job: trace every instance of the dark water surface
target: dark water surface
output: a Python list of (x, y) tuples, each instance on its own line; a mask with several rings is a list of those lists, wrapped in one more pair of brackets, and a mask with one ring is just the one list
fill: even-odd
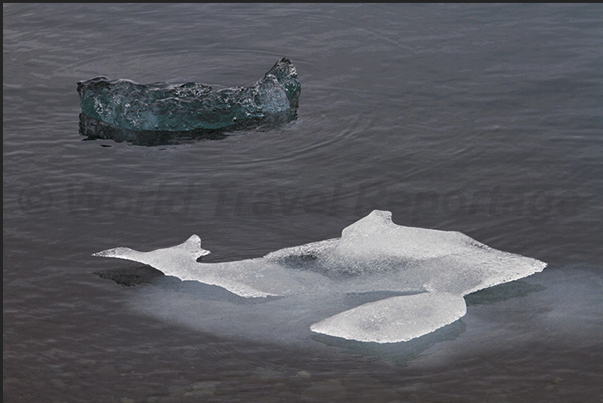
[[(168, 402), (191, 401), (242, 402), (348, 401), (353, 402), (600, 402), (603, 398), (603, 321), (602, 197), (603, 193), (603, 8), (599, 5), (507, 5), (501, 6), (154, 4), (3, 4), (3, 373), (5, 402)], [(133, 270), (129, 263), (90, 257), (93, 252), (121, 245), (143, 250), (175, 245), (197, 232), (211, 253), (205, 261), (224, 261), (261, 256), (273, 250), (339, 236), (341, 229), (375, 209), (391, 210), (396, 224), (460, 231), (495, 248), (544, 260), (550, 267), (520, 282), (468, 296), (468, 315), (446, 329), (405, 344), (375, 345), (320, 338), (287, 319), (264, 322), (224, 308), (217, 295), (206, 305), (194, 285), (154, 279), (153, 284), (123, 287), (94, 273), (105, 270)], [(196, 81), (214, 86), (247, 86), (259, 79), (281, 56), (292, 59), (303, 85), (297, 119), (282, 126), (235, 131), (215, 139), (183, 139), (162, 145), (87, 139), (79, 134), (77, 81), (100, 75), (143, 83)]]

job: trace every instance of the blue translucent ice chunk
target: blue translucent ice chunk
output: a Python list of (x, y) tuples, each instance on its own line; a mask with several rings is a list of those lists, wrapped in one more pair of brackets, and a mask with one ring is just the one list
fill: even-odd
[(196, 259), (210, 252), (201, 248), (201, 239), (195, 234), (181, 245), (147, 252), (141, 252), (122, 247), (97, 252), (95, 256), (120, 258), (148, 264), (168, 275), (221, 287), (241, 297), (256, 298), (297, 296), (298, 300), (313, 301), (325, 296), (388, 291), (381, 300), (365, 303), (315, 322), (309, 327), (314, 332), (352, 340), (383, 343), (407, 341), (431, 332), (455, 321), (466, 314), (465, 295), (486, 288), (523, 278), (543, 270), (547, 264), (538, 260), (493, 249), (459, 232), (427, 229), (402, 226), (393, 223), (390, 211), (376, 211), (343, 229), (341, 237), (276, 251), (261, 258), (219, 263), (201, 263)]
[(80, 98), (82, 114), (97, 120), (125, 130), (138, 131), (158, 131), (177, 132), (199, 130), (212, 130), (226, 128), (250, 120), (261, 119), (297, 108), (301, 88), (295, 68), (289, 59), (283, 57), (265, 74), (263, 78), (250, 87), (230, 88), (215, 90), (206, 85), (196, 83), (174, 84), (159, 83), (146, 85), (123, 79), (111, 80), (106, 77), (98, 77), (79, 82), (77, 88)]

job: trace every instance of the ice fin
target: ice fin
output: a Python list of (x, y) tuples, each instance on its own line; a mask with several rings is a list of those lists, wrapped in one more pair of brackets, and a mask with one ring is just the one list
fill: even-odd
[(201, 244), (201, 240), (198, 235), (194, 234), (185, 241), (185, 242), (178, 246), (173, 248), (180, 248), (183, 252), (188, 253), (196, 260), (198, 258), (210, 254), (211, 252), (207, 250), (202, 249)]
[(330, 317), (312, 325), (311, 330), (315, 332), (348, 339), (368, 342), (391, 343), (410, 340), (428, 333), (453, 322), (466, 314), (466, 306), (463, 297), (455, 294), (439, 292), (431, 292), (405, 296), (399, 296), (365, 304)]
[(119, 247), (100, 251), (92, 254), (92, 256), (103, 257), (109, 257), (118, 258), (135, 261), (143, 263), (144, 257), (144, 252), (139, 252), (129, 248), (125, 247)]
[(211, 252), (201, 248), (201, 238), (197, 235), (193, 235), (183, 243), (169, 248), (158, 249), (154, 251), (146, 252), (141, 252), (125, 247), (119, 247), (101, 251), (93, 254), (93, 256), (119, 258), (147, 264), (162, 270), (164, 265), (157, 264), (166, 259), (190, 262), (195, 262), (199, 257), (207, 255)]
[(350, 225), (342, 230), (342, 237), (345, 238), (358, 236), (358, 234), (362, 234), (362, 236), (367, 236), (367, 235), (380, 232), (396, 226), (392, 220), (392, 213), (389, 211), (373, 210), (370, 214)]

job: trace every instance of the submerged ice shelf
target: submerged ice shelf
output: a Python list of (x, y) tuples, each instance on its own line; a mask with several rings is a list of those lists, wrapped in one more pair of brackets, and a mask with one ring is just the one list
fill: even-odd
[(253, 86), (215, 90), (209, 86), (197, 83), (169, 84), (162, 83), (145, 85), (124, 79), (112, 80), (106, 77), (96, 77), (78, 83), (77, 88), (80, 97), (81, 111), (83, 115), (125, 130), (136, 131), (153, 131), (176, 132), (199, 130), (213, 130), (226, 128), (252, 120), (257, 120), (284, 113), (297, 108), (301, 88), (295, 68), (289, 59), (282, 58), (258, 81)]
[(368, 302), (323, 319), (311, 325), (311, 331), (345, 339), (369, 342), (388, 343), (407, 341), (426, 334), (453, 322), (465, 315), (466, 305), (463, 296), (482, 289), (522, 278), (543, 270), (546, 264), (538, 260), (493, 249), (459, 232), (435, 230), (401, 226), (392, 222), (390, 212), (376, 210), (344, 229), (341, 237), (276, 251), (260, 258), (220, 263), (201, 263), (196, 260), (210, 252), (201, 248), (201, 239), (195, 234), (181, 245), (147, 252), (141, 252), (122, 247), (97, 252), (94, 256), (120, 258), (147, 264), (171, 276), (221, 287), (241, 297), (255, 298), (295, 296), (299, 300), (314, 298), (318, 295), (330, 295), (384, 291), (395, 293), (373, 302)]

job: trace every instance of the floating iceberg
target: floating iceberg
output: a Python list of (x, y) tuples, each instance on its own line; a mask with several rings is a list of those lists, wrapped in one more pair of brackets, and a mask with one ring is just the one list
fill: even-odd
[(384, 343), (407, 341), (434, 331), (461, 318), (466, 312), (465, 295), (482, 289), (522, 278), (543, 270), (546, 264), (538, 260), (493, 249), (461, 233), (401, 226), (392, 222), (391, 212), (375, 210), (367, 216), (345, 228), (341, 237), (276, 251), (260, 258), (220, 263), (201, 263), (196, 260), (210, 252), (201, 248), (201, 239), (195, 234), (181, 245), (142, 253), (123, 246), (99, 252), (93, 256), (121, 258), (147, 264), (171, 276), (221, 287), (241, 297), (256, 298), (296, 296), (310, 300), (316, 295), (384, 292), (381, 300), (365, 303), (312, 324), (310, 328), (314, 332), (357, 341)]
[(173, 84), (160, 83), (145, 85), (124, 79), (112, 80), (106, 77), (96, 77), (78, 83), (77, 88), (80, 98), (82, 115), (121, 129), (137, 132), (144, 131), (184, 132), (198, 130), (213, 130), (226, 128), (250, 121), (255, 121), (279, 114), (292, 115), (288, 112), (297, 108), (301, 88), (295, 68), (289, 59), (283, 57), (265, 74), (263, 78), (250, 87), (230, 88), (215, 90), (206, 85), (195, 83)]

